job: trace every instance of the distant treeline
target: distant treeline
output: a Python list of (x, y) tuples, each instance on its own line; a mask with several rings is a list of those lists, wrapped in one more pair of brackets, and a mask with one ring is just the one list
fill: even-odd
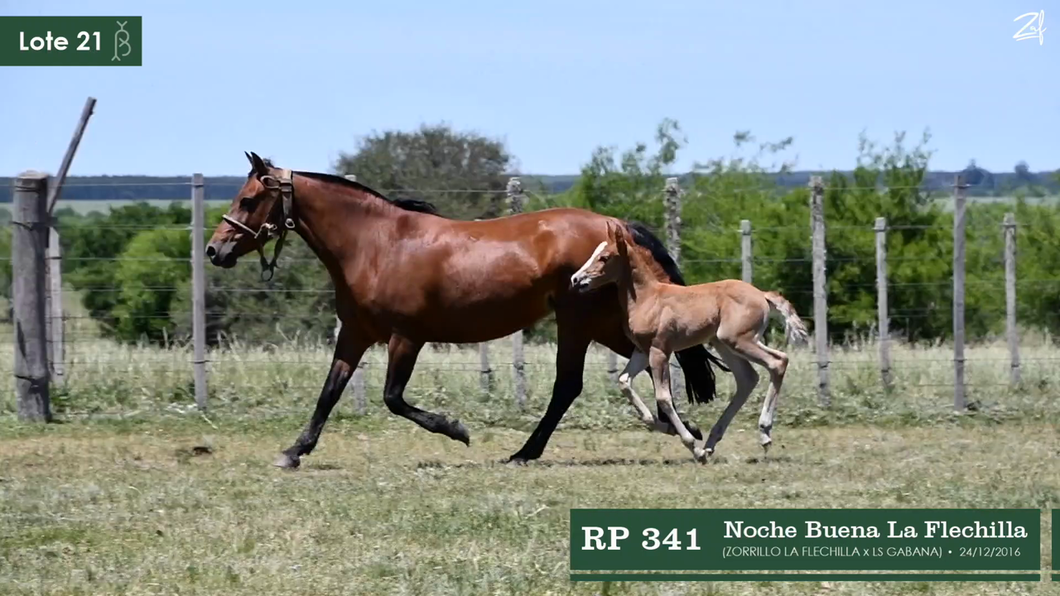
[[(138, 200), (186, 200), (190, 197), (189, 177), (129, 176), (73, 176), (67, 178), (62, 195), (63, 200), (109, 201)], [(970, 186), (968, 196), (1008, 196), (1020, 191), (1031, 196), (1060, 194), (1060, 181), (1053, 171), (1031, 172), (1019, 167), (1013, 172), (993, 173), (981, 168), (970, 167), (963, 171)], [(547, 193), (562, 193), (571, 189), (578, 180), (579, 175), (521, 175), (527, 188), (535, 188)], [(205, 177), (206, 200), (230, 200), (246, 180), (243, 176)], [(773, 181), (780, 189), (791, 189), (806, 186), (812, 175), (830, 177), (834, 172), (819, 172), (806, 170), (772, 175)], [(938, 191), (950, 189), (958, 172), (932, 171), (925, 173), (921, 188), (927, 191)], [(13, 178), (0, 176), (0, 203), (10, 203)], [(853, 172), (845, 171), (839, 174), (853, 181)]]

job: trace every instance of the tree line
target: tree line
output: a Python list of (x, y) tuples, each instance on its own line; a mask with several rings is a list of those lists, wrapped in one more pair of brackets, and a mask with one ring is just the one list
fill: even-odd
[[(951, 192), (934, 190), (929, 179), (929, 135), (910, 145), (901, 133), (887, 145), (861, 139), (854, 169), (825, 175), (830, 331), (835, 342), (870, 334), (876, 320), (874, 219), (887, 218), (891, 332), (912, 342), (946, 339), (951, 331), (952, 230)], [(792, 139), (762, 143), (747, 132), (736, 133), (733, 155), (698, 163), (682, 176), (682, 268), (691, 283), (741, 276), (739, 220), (753, 222), (755, 285), (784, 293), (802, 314), (812, 313), (808, 188), (780, 183), (791, 178), (794, 164), (782, 161), (793, 145)], [(191, 336), (190, 210), (186, 202), (159, 207), (137, 202), (112, 206), (107, 213), (80, 214), (68, 208), (57, 213), (61, 231), (65, 285), (77, 292), (84, 307), (106, 336), (125, 342), (179, 342)], [(391, 131), (364, 137), (354, 152), (341, 154), (333, 169), (397, 197), (428, 199), (446, 216), (465, 219), (497, 217), (505, 214), (504, 191), (513, 159), (501, 141), (436, 125), (408, 132)], [(1034, 176), (1014, 192), (1014, 202), (971, 201), (967, 211), (966, 322), (969, 339), (988, 339), (1004, 330), (1002, 215), (1012, 210), (1020, 227), (1017, 235), (1018, 319), (1024, 327), (1060, 332), (1060, 235), (1060, 210), (1048, 197), (1052, 188)], [(254, 255), (227, 271), (207, 265), (207, 339), (212, 344), (235, 340), (257, 343), (330, 339), (335, 322), (330, 278), (300, 238), (290, 237), (273, 280), (263, 283)], [(570, 205), (645, 223), (661, 233), (665, 226), (661, 189), (687, 143), (676, 121), (663, 120), (652, 143), (640, 143), (622, 152), (610, 146), (596, 149), (570, 187), (557, 194), (539, 182), (529, 184), (528, 210)], [(10, 295), (10, 225), (0, 235), (0, 290)], [(547, 320), (528, 330), (530, 341), (552, 340), (555, 331)], [(207, 237), (218, 223), (227, 206), (208, 209)], [(232, 183), (225, 198), (231, 198), (238, 186)]]

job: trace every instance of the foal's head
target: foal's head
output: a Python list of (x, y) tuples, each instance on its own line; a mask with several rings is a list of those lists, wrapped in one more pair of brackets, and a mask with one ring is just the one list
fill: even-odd
[(224, 219), (215, 230), (206, 247), (206, 255), (213, 265), (228, 268), (235, 265), (239, 257), (262, 247), (272, 236), (269, 232), (279, 230), (285, 223), (282, 214), (278, 171), (253, 152), (246, 156), (252, 165), (247, 180), (236, 195)]
[(593, 290), (604, 285), (617, 282), (623, 273), (630, 268), (630, 249), (627, 242), (625, 233), (621, 226), (607, 222), (608, 240), (600, 243), (586, 263), (571, 277), (571, 286), (576, 290), (584, 292)]

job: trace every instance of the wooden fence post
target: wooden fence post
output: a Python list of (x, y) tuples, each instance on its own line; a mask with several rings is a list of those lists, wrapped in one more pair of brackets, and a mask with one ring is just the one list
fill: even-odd
[[(526, 390), (525, 367), (522, 329), (512, 334), (512, 345), (513, 355), (512, 359), (514, 390), (517, 407), (521, 410), (525, 408), (526, 402)], [(517, 177), (511, 177), (507, 185), (507, 196), (510, 215), (523, 213), (524, 195), (521, 180)]]
[[(368, 350), (361, 357), (352, 374), (351, 383), (353, 391), (355, 412), (359, 415), (367, 415), (367, 403), (364, 379), (364, 375), (367, 363), (366, 361)], [(348, 174), (344, 177), (351, 181), (357, 182), (357, 176), (353, 174)], [(336, 316), (336, 340), (341, 327), (341, 323)]]
[(741, 220), (740, 224), (741, 238), (741, 244), (742, 280), (748, 283), (753, 283), (753, 259), (752, 228), (750, 220)]
[(205, 323), (205, 266), (204, 262), (205, 246), (205, 214), (204, 179), (202, 173), (195, 173), (192, 177), (192, 292), (193, 371), (195, 401), (198, 408), (204, 412), (207, 408), (207, 389), (205, 347), (206, 328)]
[(93, 113), (96, 99), (88, 96), (73, 135), (65, 153), (56, 176), (49, 186), (47, 200), (47, 212), (50, 228), (48, 237), (47, 260), (48, 293), (47, 298), (47, 334), (49, 345), (49, 360), (51, 381), (58, 384), (65, 383), (65, 351), (61, 264), (61, 246), (57, 223), (51, 216), (60, 197), (62, 188), (89, 119)]
[(825, 221), (823, 209), (824, 185), (820, 176), (812, 176), (809, 184), (811, 191), (810, 201), (812, 248), (812, 277), (813, 287), (815, 348), (818, 371), (818, 395), (822, 407), (830, 407), (829, 366), (829, 350), (827, 326), (827, 306)]
[(35, 171), (26, 171), (15, 179), (12, 220), (12, 296), (14, 320), (14, 365), (15, 387), (18, 404), (18, 418), (23, 421), (46, 422), (51, 420), (48, 354), (46, 327), (46, 249), (48, 237), (47, 195), (48, 175)]
[(1018, 332), (1017, 328), (1016, 275), (1016, 225), (1014, 214), (1010, 212), (1005, 214), (1003, 223), (1005, 244), (1004, 253), (1006, 300), (1006, 327), (1010, 356), (1010, 381), (1013, 386), (1020, 385), (1021, 379)]
[(56, 221), (50, 217), (51, 223), (49, 230), (47, 253), (48, 297), (47, 301), (48, 315), (47, 333), (49, 345), (49, 354), (50, 374), (52, 382), (60, 385), (65, 382), (65, 365), (64, 320), (62, 296), (61, 253), (60, 237)]
[(889, 326), (888, 287), (886, 244), (887, 223), (885, 217), (877, 217), (874, 226), (876, 245), (876, 273), (878, 316), (878, 335), (879, 363), (882, 383), (885, 391), (890, 391), (892, 387)]
[[(678, 177), (670, 177), (665, 180), (664, 193), (664, 200), (668, 249), (677, 265), (681, 265), (681, 213), (682, 209), (681, 200), (681, 189)], [(683, 399), (684, 385), (683, 371), (672, 359), (671, 364), (671, 394), (676, 404)]]
[(954, 363), (954, 407), (956, 411), (964, 411), (966, 406), (964, 363), (965, 323), (965, 233), (966, 200), (963, 176), (957, 174), (954, 187), (953, 239), (953, 305)]

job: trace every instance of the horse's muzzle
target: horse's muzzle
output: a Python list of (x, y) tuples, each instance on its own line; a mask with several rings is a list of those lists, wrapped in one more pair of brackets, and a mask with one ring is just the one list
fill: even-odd
[(212, 265), (227, 269), (235, 266), (237, 259), (233, 251), (234, 243), (230, 242), (211, 242), (206, 246), (205, 255), (210, 261)]
[(583, 293), (588, 292), (591, 288), (591, 280), (583, 276), (575, 275), (571, 277), (570, 284), (570, 288), (577, 293)]

